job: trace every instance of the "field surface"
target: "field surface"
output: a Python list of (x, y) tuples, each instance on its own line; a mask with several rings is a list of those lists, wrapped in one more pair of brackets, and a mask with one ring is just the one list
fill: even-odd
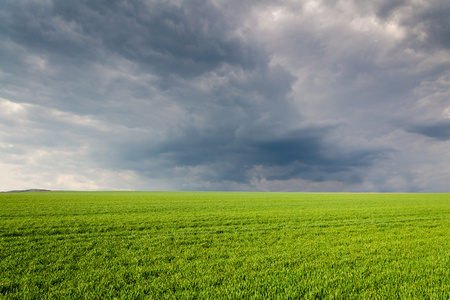
[(275, 299), (450, 299), (450, 194), (247, 193), (191, 192), (30, 192), (0, 194), (0, 299)]

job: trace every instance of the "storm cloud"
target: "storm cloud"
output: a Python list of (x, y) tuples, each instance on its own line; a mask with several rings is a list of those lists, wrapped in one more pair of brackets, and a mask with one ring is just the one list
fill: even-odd
[(443, 141), (450, 140), (450, 120), (445, 120), (447, 121), (442, 121), (434, 123), (430, 123), (418, 124), (411, 127), (410, 130), (412, 132), (418, 133), (435, 139)]
[(251, 190), (276, 191), (448, 191), (450, 164), (449, 146), (450, 90), (450, 5), (448, 1), (308, 1), (122, 1), (15, 1), (5, 0), (0, 5), (0, 142), (1, 190), (33, 188), (100, 190)]

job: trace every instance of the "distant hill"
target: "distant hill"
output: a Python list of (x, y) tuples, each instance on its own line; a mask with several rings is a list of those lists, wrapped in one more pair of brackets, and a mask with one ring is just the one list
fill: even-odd
[(42, 189), (27, 189), (25, 190), (14, 190), (3, 192), (4, 193), (10, 193), (27, 192), (48, 192), (52, 190)]

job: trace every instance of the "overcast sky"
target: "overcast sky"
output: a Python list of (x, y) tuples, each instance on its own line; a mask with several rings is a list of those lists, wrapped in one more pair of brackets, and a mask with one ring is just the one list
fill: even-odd
[(450, 0), (308, 0), (302, 1), (248, 0), (131, 1), (111, 0), (2, 0), (0, 6), (0, 190), (39, 188), (73, 190), (216, 190), (279, 191), (450, 192)]

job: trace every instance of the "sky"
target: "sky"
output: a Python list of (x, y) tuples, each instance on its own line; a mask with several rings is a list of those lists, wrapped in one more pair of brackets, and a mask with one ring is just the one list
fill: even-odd
[(39, 188), (60, 190), (180, 190), (324, 192), (450, 192), (450, 1), (446, 0), (284, 0), (191, 0), (187, 1), (121, 0), (2, 0), (0, 6), (0, 190)]

